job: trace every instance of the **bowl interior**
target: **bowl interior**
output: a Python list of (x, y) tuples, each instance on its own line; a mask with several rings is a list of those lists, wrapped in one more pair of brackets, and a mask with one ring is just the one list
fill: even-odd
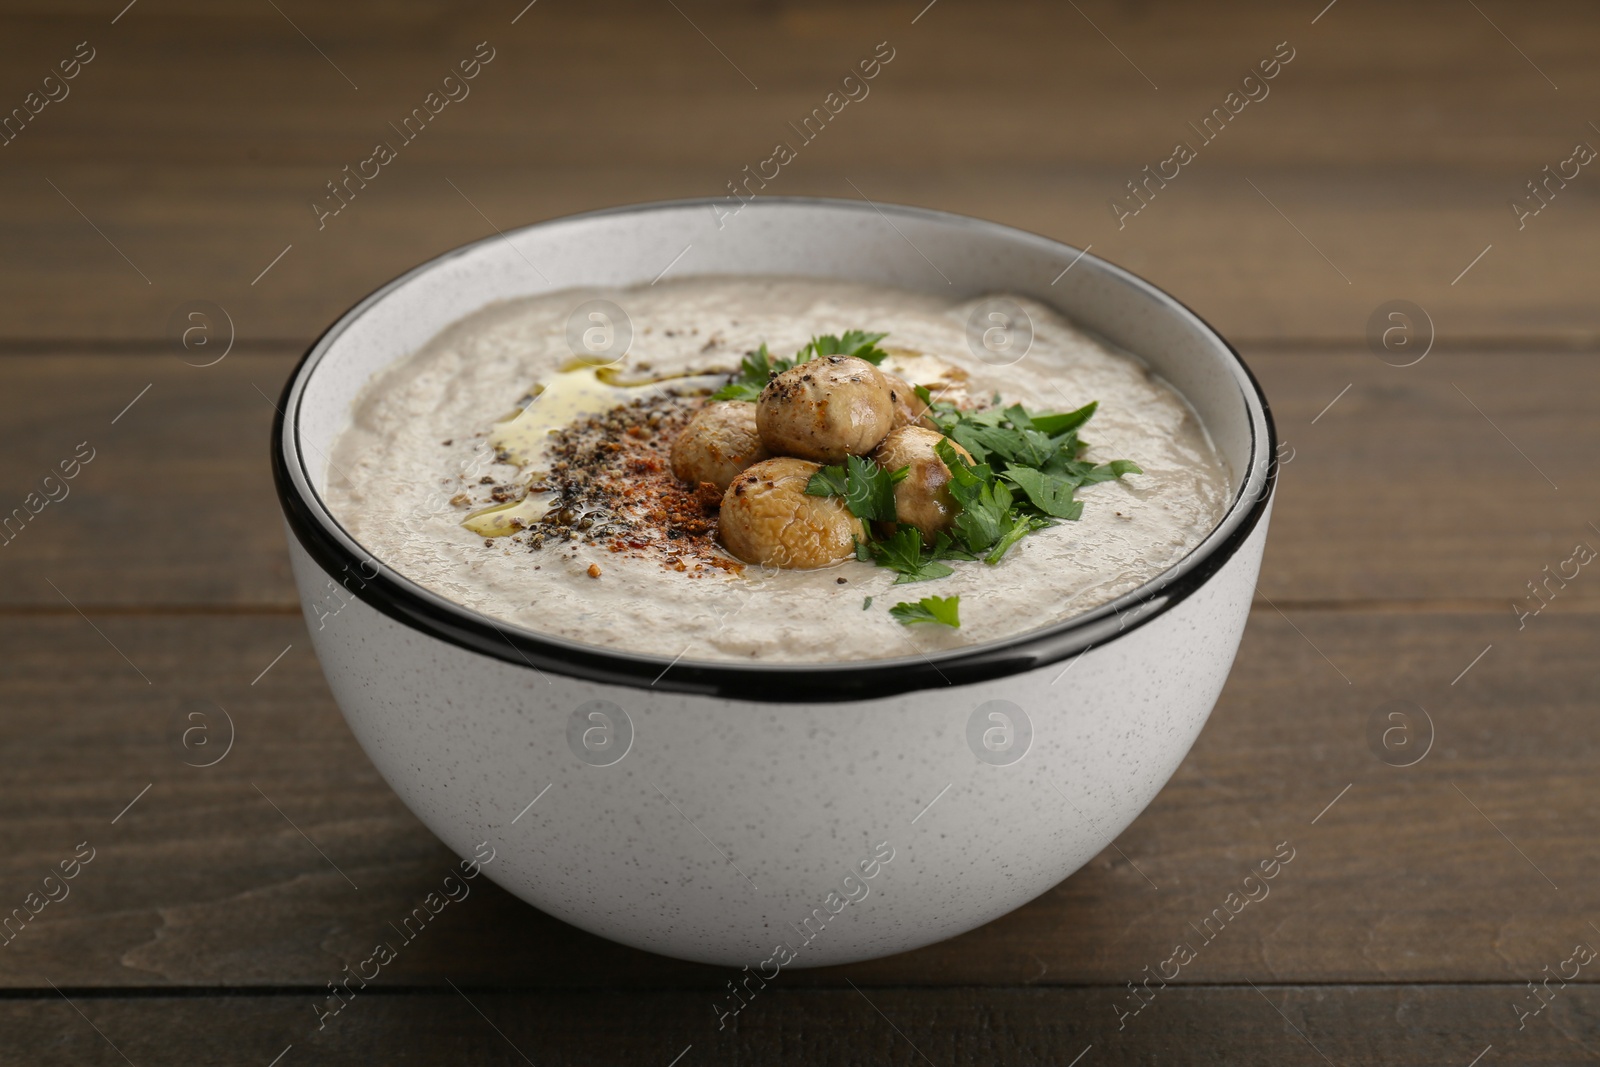
[[(1270, 487), (1272, 434), (1265, 402), (1241, 360), (1218, 335), (1178, 301), (1128, 272), (1059, 242), (989, 222), (932, 211), (854, 201), (773, 198), (754, 201), (731, 218), (723, 201), (686, 201), (620, 208), (545, 222), (481, 240), (424, 264), (365, 298), (319, 338), (292, 381), (283, 406), (282, 463), (298, 503), (355, 556), (366, 556), (331, 515), (322, 499), (334, 443), (348, 423), (353, 402), (372, 376), (411, 354), (451, 323), (493, 302), (577, 287), (623, 287), (647, 283), (665, 274), (781, 274), (885, 284), (962, 299), (1001, 291), (1033, 297), (1141, 360), (1179, 390), (1197, 412), (1231, 471), (1234, 501), (1218, 527), (1184, 560), (1142, 588), (1076, 619), (1081, 624), (1149, 599), (1235, 540)], [(400, 579), (422, 601), (435, 596)], [(1081, 632), (1073, 642), (1101, 639)]]
[(1003, 291), (1032, 296), (1142, 360), (1179, 390), (1195, 409), (1233, 473), (1235, 489), (1251, 467), (1256, 439), (1247, 397), (1226, 344), (1177, 301), (1122, 270), (1068, 246), (992, 223), (918, 210), (845, 201), (775, 200), (750, 203), (739, 215), (721, 219), (708, 203), (681, 203), (610, 211), (539, 224), (469, 245), (423, 265), (368, 297), (322, 338), (297, 400), (298, 443), (311, 455), (305, 473), (320, 496), (329, 473), (325, 462), (360, 390), (377, 372), (414, 352), (446, 326), (492, 302), (581, 286), (628, 286), (651, 282), (670, 264), (672, 276), (713, 273), (794, 274), (885, 284), (962, 298)]

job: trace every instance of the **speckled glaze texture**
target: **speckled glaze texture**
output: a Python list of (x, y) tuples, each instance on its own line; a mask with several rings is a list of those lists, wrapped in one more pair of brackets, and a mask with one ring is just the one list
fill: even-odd
[[(1110, 844), (1170, 779), (1207, 719), (1232, 664), (1252, 598), (1270, 518), (1274, 437), (1264, 399), (1235, 354), (1186, 308), (1136, 278), (1067, 246), (981, 221), (884, 205), (760, 199), (722, 230), (707, 203), (650, 205), (541, 224), (465, 248), (422, 267), (358, 304), (315, 345), (287, 387), (274, 443), (275, 473), (290, 532), (291, 561), (315, 647), (335, 698), (368, 756), (411, 810), (453, 850), (466, 856), (487, 839), (498, 857), (484, 872), (520, 898), (576, 926), (632, 946), (681, 958), (758, 970), (784, 944), (783, 968), (836, 964), (914, 949), (984, 924), (1051, 888)], [(631, 656), (486, 620), (415, 585), (371, 559), (322, 503), (329, 451), (364, 383), (465, 313), (488, 302), (578, 285), (630, 285), (691, 254), (693, 271), (806, 274), (969, 294), (1008, 290), (1043, 301), (1145, 361), (1189, 400), (1233, 473), (1238, 495), (1222, 522), (1194, 552), (1149, 584), (1083, 615), (962, 651), (795, 667)]]
[[(684, 959), (755, 968), (781, 940), (798, 950), (792, 967), (837, 964), (905, 951), (962, 933), (1022, 905), (1067, 877), (1113, 841), (1168, 781), (1203, 726), (1229, 671), (1249, 607), (1267, 529), (1264, 522), (1221, 572), (1175, 608), (1068, 663), (997, 682), (842, 705), (765, 705), (586, 683), (485, 657), (409, 629), (357, 601), (322, 623), (308, 614), (313, 640), (335, 697), (366, 753), (411, 810), (454, 851), (467, 856), (484, 839), (496, 847), (497, 861), (484, 872), (512, 893), (566, 922), (625, 944)], [(582, 763), (567, 743), (572, 712), (596, 699), (618, 705), (633, 724), (631, 749), (609, 767)], [(1031, 722), (1032, 745), (1010, 766), (982, 763), (968, 744), (968, 721), (980, 704), (1011, 700)], [(832, 917), (824, 900), (881, 841), (895, 850), (859, 900)], [(327, 576), (294, 544), (293, 567), (301, 586), (322, 586)], [(813, 908), (830, 917), (819, 933)], [(811, 918), (809, 943), (796, 928)]]

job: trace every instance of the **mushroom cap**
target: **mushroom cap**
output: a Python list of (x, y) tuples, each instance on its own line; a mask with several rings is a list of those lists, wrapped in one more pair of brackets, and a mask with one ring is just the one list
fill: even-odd
[[(936, 443), (945, 439), (939, 432), (919, 426), (905, 426), (892, 431), (871, 456), (880, 467), (892, 471), (909, 466), (909, 474), (894, 486), (896, 515), (899, 521), (918, 527), (925, 543), (932, 543), (937, 533), (950, 530), (960, 507), (949, 492), (950, 471), (935, 450)], [(949, 441), (955, 452), (970, 462), (972, 458), (969, 452), (956, 442)]]
[(881, 374), (890, 388), (890, 395), (893, 408), (892, 429), (913, 425), (934, 429), (930, 421), (924, 417), (929, 408), (916, 393), (913, 385), (901, 376), (880, 370)]
[(754, 405), (737, 401), (711, 402), (699, 410), (673, 443), (670, 457), (673, 474), (693, 486), (708, 481), (724, 492), (738, 474), (751, 465), (770, 457), (757, 429)]
[(836, 355), (814, 359), (776, 375), (763, 390), (757, 404), (757, 424), (763, 444), (773, 453), (800, 457), (822, 463), (842, 463), (848, 455), (866, 455), (881, 442), (893, 425), (894, 405), (886, 379), (871, 363), (856, 357)]
[(723, 498), (719, 522), (719, 540), (733, 555), (747, 563), (799, 569), (822, 567), (853, 555), (856, 538), (864, 538), (866, 532), (860, 520), (850, 513), (842, 498), (807, 496), (804, 488), (820, 467), (814, 463), (790, 457), (777, 457), (757, 463), (735, 478)]

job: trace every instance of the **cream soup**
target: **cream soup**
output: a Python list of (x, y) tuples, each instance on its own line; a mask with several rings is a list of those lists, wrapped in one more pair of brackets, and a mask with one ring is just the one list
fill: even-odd
[[(625, 290), (572, 290), (492, 305), (457, 322), (367, 385), (331, 457), (326, 496), (335, 518), (383, 565), (461, 605), (503, 622), (595, 646), (689, 660), (820, 662), (897, 657), (991, 642), (1054, 623), (1112, 600), (1159, 575), (1193, 549), (1221, 520), (1230, 496), (1230, 476), (1193, 411), (1175, 391), (1134, 359), (1086, 334), (1039, 302), (1009, 296), (1031, 319), (1032, 341), (1024, 356), (1008, 364), (969, 344), (969, 318), (986, 297), (960, 301), (899, 289), (800, 278), (705, 276)], [(948, 577), (899, 585), (892, 570), (852, 558), (810, 571), (742, 565), (716, 544), (716, 507), (663, 469), (672, 437), (749, 353), (764, 343), (775, 356), (791, 356), (813, 337), (852, 330), (885, 332), (883, 369), (961, 405), (1024, 403), (1031, 411), (1070, 411), (1096, 400), (1099, 408), (1082, 430), (1089, 461), (1132, 459), (1144, 472), (1079, 488), (1082, 515), (1024, 536), (997, 564), (956, 560)], [(926, 596), (959, 597), (961, 627), (901, 624), (888, 609)]]

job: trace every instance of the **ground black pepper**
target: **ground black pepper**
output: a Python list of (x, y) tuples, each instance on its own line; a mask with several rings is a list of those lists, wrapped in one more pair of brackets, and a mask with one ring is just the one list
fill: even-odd
[(715, 515), (722, 495), (709, 482), (690, 487), (671, 473), (670, 452), (673, 441), (706, 400), (699, 396), (668, 396), (636, 400), (599, 416), (584, 418), (553, 434), (547, 450), (551, 470), (540, 485), (553, 496), (546, 518), (516, 538), (535, 552), (552, 543), (583, 542), (641, 558), (656, 557), (666, 569), (701, 577), (716, 570), (738, 572), (744, 565), (730, 558), (715, 541)]

